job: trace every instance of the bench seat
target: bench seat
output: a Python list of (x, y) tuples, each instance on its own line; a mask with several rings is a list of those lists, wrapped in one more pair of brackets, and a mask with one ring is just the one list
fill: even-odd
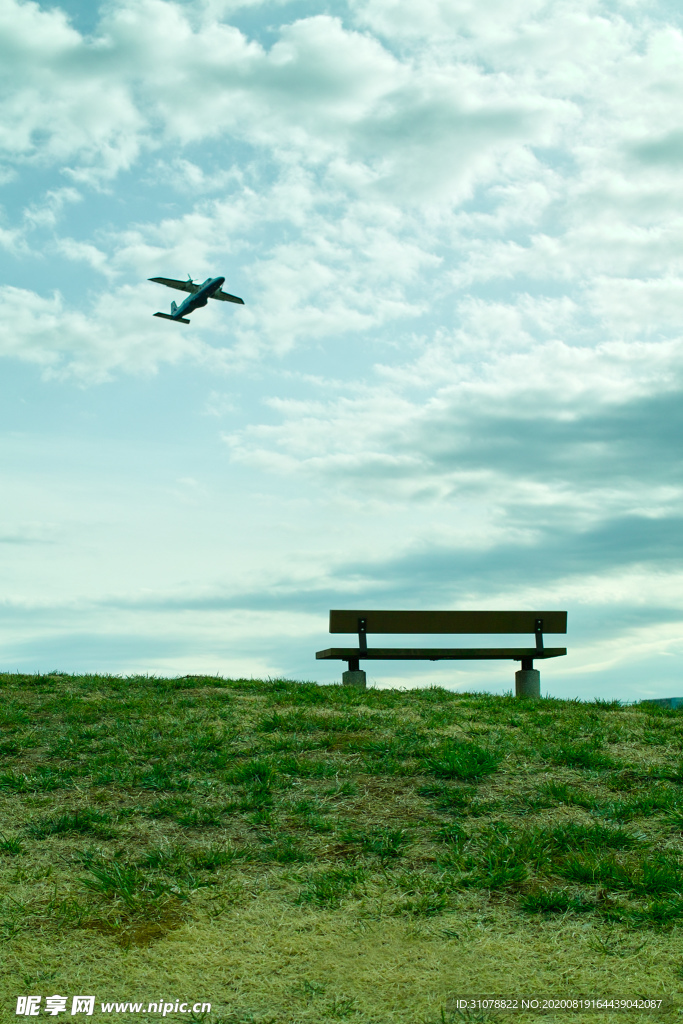
[(317, 652), (315, 658), (321, 660), (339, 659), (346, 661), (359, 658), (371, 660), (483, 660), (494, 659), (501, 660), (544, 659), (566, 655), (567, 648), (544, 648), (540, 650), (536, 647), (522, 648), (437, 648), (433, 649), (395, 648), (369, 648), (361, 653), (357, 648), (332, 648)]

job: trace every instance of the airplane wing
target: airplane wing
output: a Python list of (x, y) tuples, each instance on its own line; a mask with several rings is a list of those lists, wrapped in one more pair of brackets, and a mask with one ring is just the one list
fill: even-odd
[(182, 281), (160, 277), (147, 279), (153, 282), (162, 284), (172, 288), (193, 294), (199, 291), (200, 286), (189, 281)]
[(238, 297), (225, 292), (220, 289), (212, 294), (211, 297), (212, 298), (224, 301), (228, 301), (240, 304), (244, 304), (244, 300)]

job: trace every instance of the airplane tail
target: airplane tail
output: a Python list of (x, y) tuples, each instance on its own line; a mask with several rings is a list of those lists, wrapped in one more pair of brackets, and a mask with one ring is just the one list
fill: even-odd
[(180, 322), (185, 324), (189, 324), (190, 320), (186, 318), (175, 316), (161, 312), (155, 312), (153, 316), (171, 320), (172, 321), (177, 323)]
[(177, 312), (177, 305), (175, 301), (171, 301), (171, 313), (174, 314)]

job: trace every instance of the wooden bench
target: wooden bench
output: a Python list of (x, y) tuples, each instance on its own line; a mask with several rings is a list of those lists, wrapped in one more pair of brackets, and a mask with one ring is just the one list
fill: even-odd
[[(566, 655), (566, 648), (544, 647), (543, 633), (567, 634), (567, 611), (411, 611), (331, 610), (329, 633), (358, 633), (358, 648), (332, 648), (315, 653), (318, 660), (339, 659), (348, 663), (348, 671), (343, 673), (343, 683), (365, 689), (367, 675), (360, 668), (360, 660), (515, 660), (521, 662), (521, 669), (516, 674), (516, 696), (540, 697), (540, 673), (533, 668), (533, 661)], [(472, 648), (406, 648), (368, 647), (367, 639), (369, 634), (509, 634), (532, 633), (535, 639), (534, 647)]]

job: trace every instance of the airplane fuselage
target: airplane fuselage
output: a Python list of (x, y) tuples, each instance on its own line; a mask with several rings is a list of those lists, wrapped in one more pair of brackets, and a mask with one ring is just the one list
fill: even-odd
[(198, 308), (204, 307), (208, 304), (208, 300), (216, 291), (220, 290), (225, 281), (225, 277), (208, 278), (200, 287), (198, 291), (190, 295), (173, 311), (172, 316), (176, 320), (188, 315)]

